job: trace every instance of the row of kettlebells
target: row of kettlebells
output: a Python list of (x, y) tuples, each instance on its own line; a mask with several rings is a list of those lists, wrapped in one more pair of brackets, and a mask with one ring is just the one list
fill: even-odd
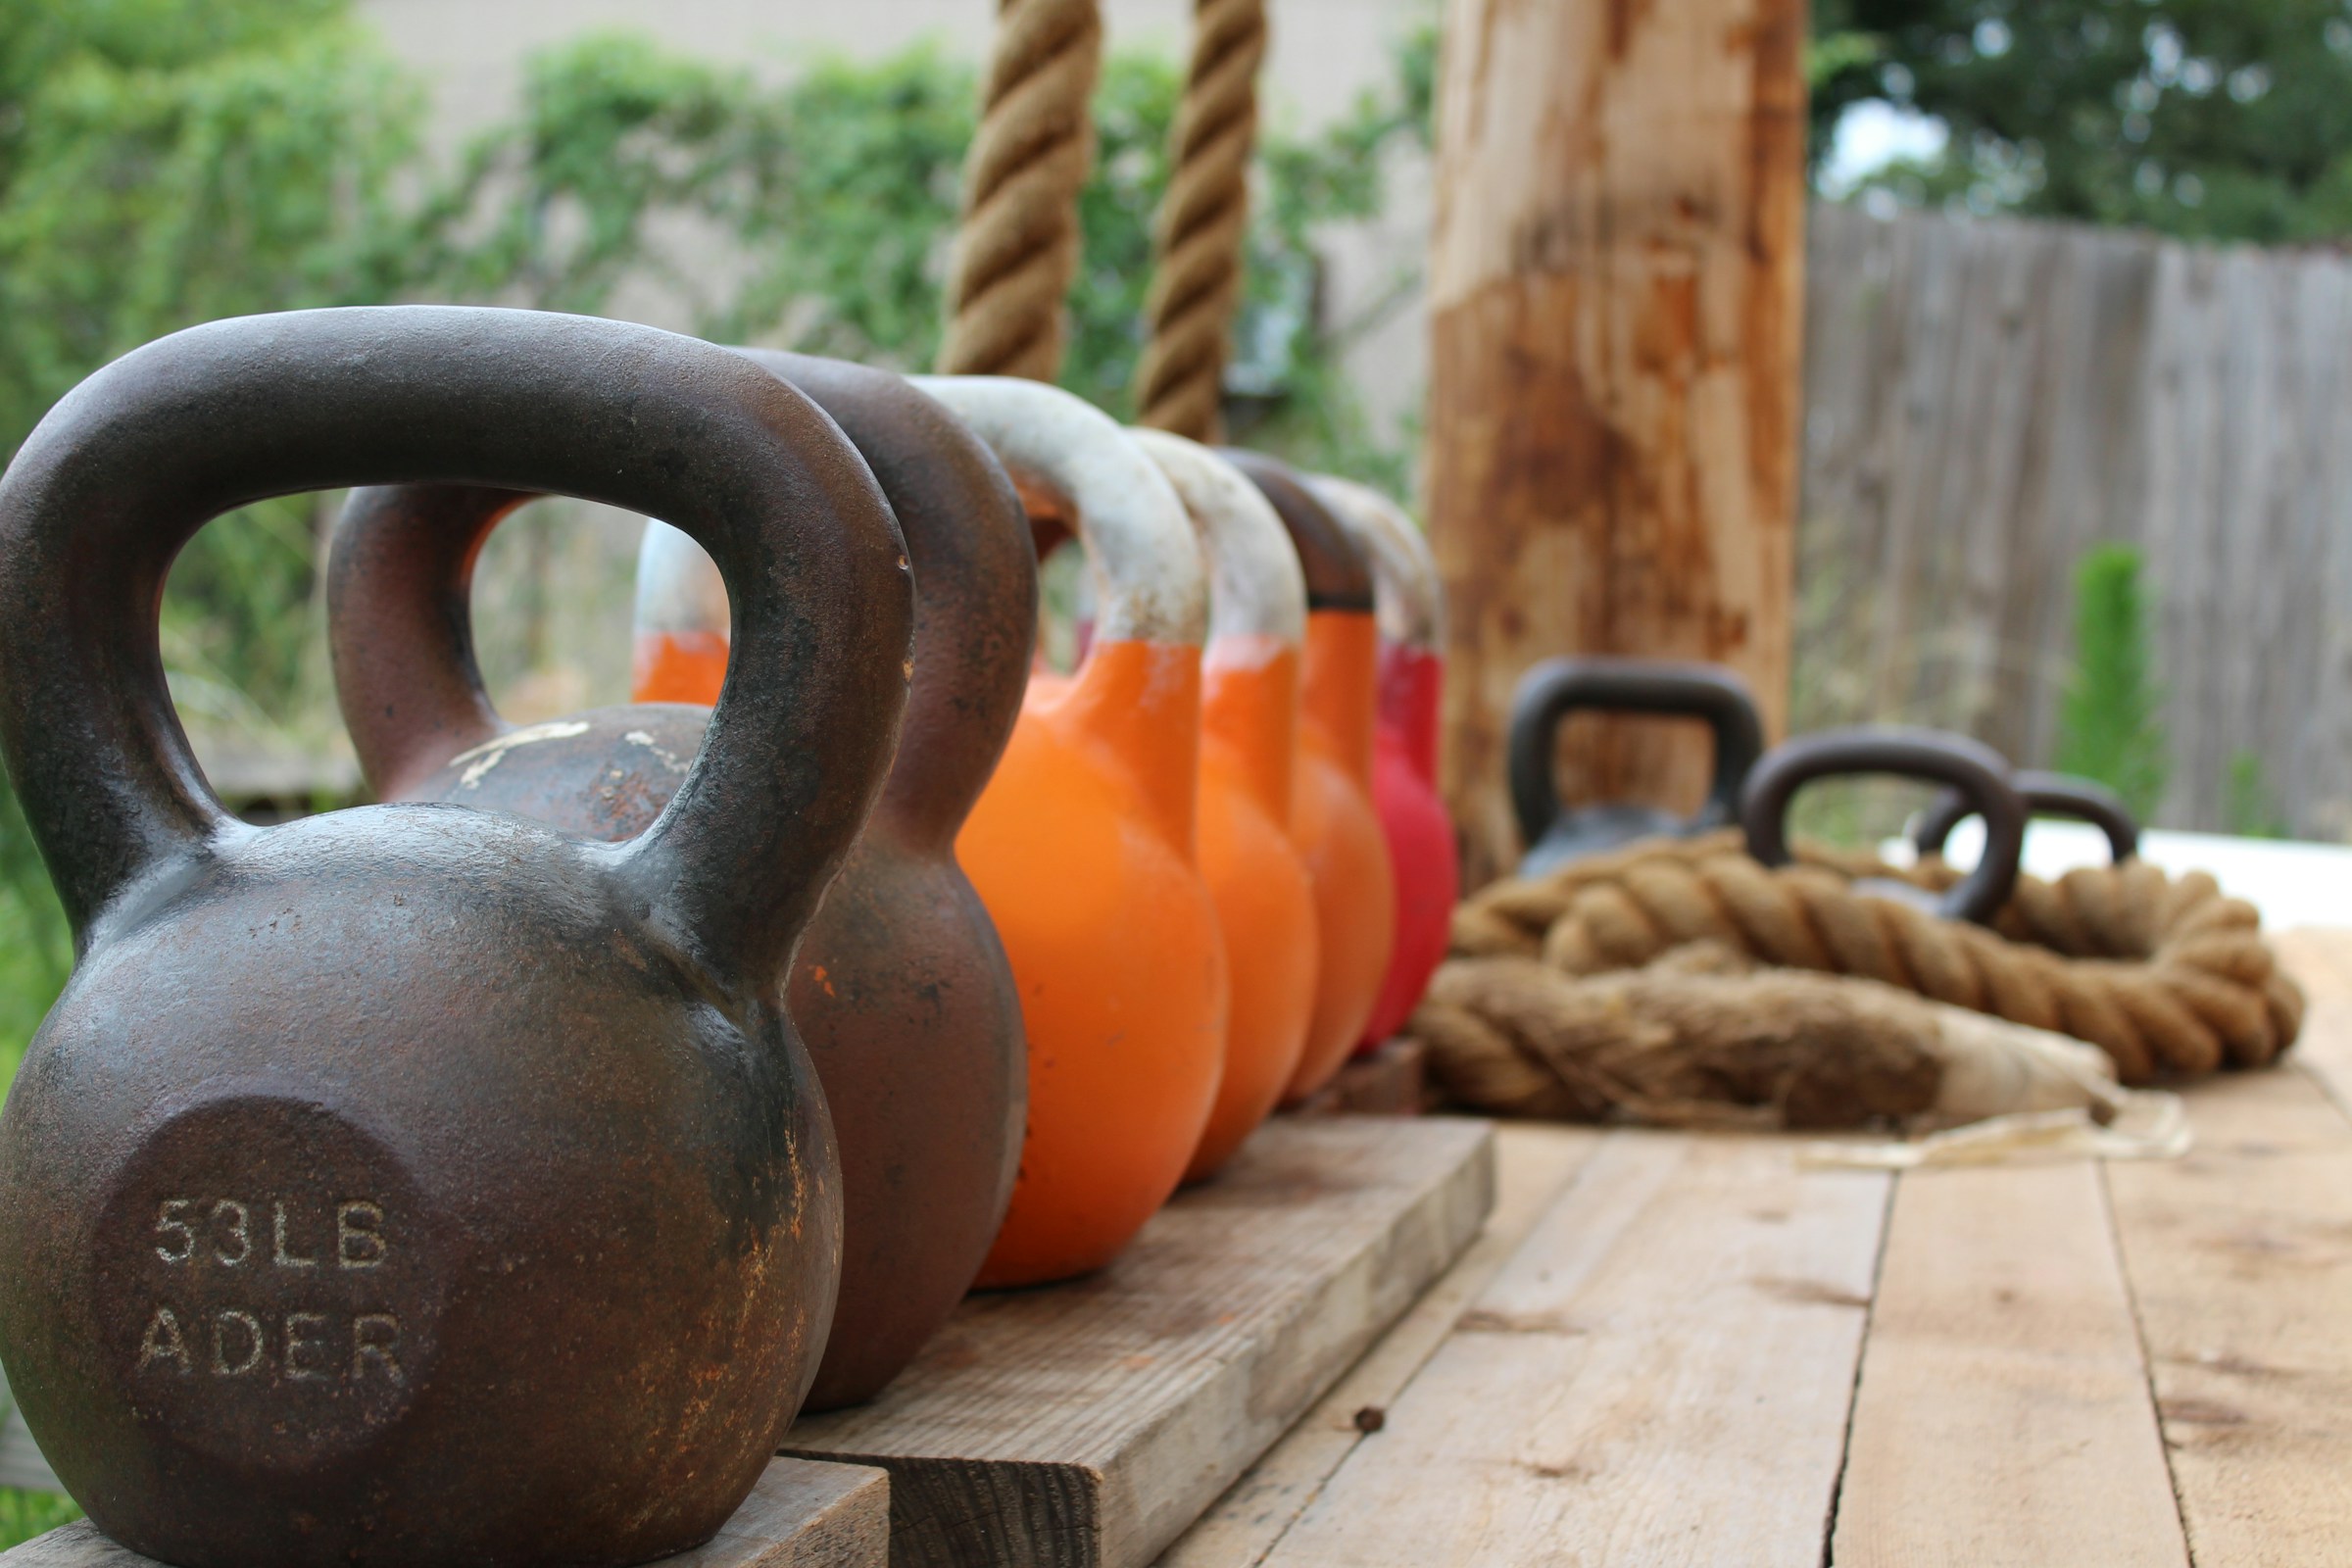
[[(640, 1562), (700, 1544), (741, 1503), (798, 1409), (865, 1398), (903, 1367), (970, 1285), (1057, 1279), (1106, 1262), (1186, 1176), (1211, 1172), (1265, 1114), (1403, 1016), (1440, 953), (1453, 889), (1450, 834), (1432, 795), (1435, 596), (1408, 520), (1365, 491), (1116, 425), (1073, 397), (1029, 382), (907, 379), (830, 361), (734, 352), (631, 324), (531, 313), (418, 307), (300, 313), (214, 323), (153, 343), (90, 377), (41, 421), (0, 486), (0, 748), (75, 933), (78, 961), (0, 1117), (0, 1358), (52, 1467), (101, 1529), (131, 1549), (176, 1564)], [(204, 783), (165, 690), (156, 611), (172, 556), (212, 516), (264, 496), (355, 486), (329, 558), (330, 635), (339, 699), (380, 805), (258, 829), (232, 819)], [(570, 494), (653, 515), (639, 594), (639, 703), (515, 729), (493, 711), (473, 658), (467, 593), (473, 559), (501, 516), (536, 494)], [(1078, 539), (1098, 589), (1094, 649), (1073, 678), (1032, 676), (1038, 525)]]
[[(1767, 865), (1787, 864), (1792, 856), (1786, 820), (1799, 789), (1822, 779), (1863, 775), (1895, 776), (1942, 786), (1913, 827), (1913, 848), (1922, 856), (1940, 854), (1955, 826), (1973, 814), (1984, 823), (1984, 848), (1973, 869), (1938, 896), (1902, 883), (1871, 878), (1868, 890), (1925, 906), (1947, 918), (1986, 922), (2006, 900), (2018, 876), (2028, 819), (2034, 816), (2074, 818), (2099, 827), (2117, 862), (2136, 855), (2138, 826), (2118, 795), (2094, 781), (2057, 773), (2013, 769), (1998, 753), (1965, 735), (1900, 726), (1863, 726), (1799, 736), (1767, 753), (1753, 696), (1735, 672), (1717, 664), (1631, 658), (1582, 657), (1547, 660), (1527, 671), (1514, 695), (1507, 741), (1508, 787), (1526, 850), (1519, 872), (1532, 877), (1652, 836), (1686, 837), (1738, 824), (1750, 854)], [(1554, 759), (1560, 728), (1579, 711), (1694, 718), (1708, 726), (1713, 744), (1713, 773), (1703, 805), (1689, 816), (1629, 801), (1567, 806), (1556, 789)]]

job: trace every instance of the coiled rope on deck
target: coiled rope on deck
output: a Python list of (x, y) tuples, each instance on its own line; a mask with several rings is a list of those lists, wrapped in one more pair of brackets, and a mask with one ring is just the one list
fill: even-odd
[(947, 292), (950, 320), (935, 367), (941, 373), (1011, 375), (1051, 382), (1058, 371), (1064, 349), (1063, 304), (1080, 261), (1078, 200), (1092, 157), (1091, 96), (1100, 71), (1102, 26), (1096, 0), (1003, 0), (983, 92), (982, 118), (966, 160), (962, 208)]
[[(1647, 843), (1533, 880), (1498, 882), (1456, 910), (1452, 949), (1457, 961), (1498, 956), (1537, 956), (1562, 977), (1577, 979), (1642, 967), (1690, 943), (1707, 943), (1769, 966), (1873, 980), (1925, 998), (2089, 1043), (2105, 1053), (2126, 1084), (2267, 1063), (2293, 1043), (2301, 1022), (2303, 999), (2261, 939), (2257, 912), (2200, 873), (2176, 878), (2144, 862), (2072, 872), (2055, 883), (2025, 877), (1991, 929), (1947, 921), (1852, 886), (1861, 877), (1900, 878), (1938, 891), (1956, 875), (1938, 860), (1901, 871), (1868, 857), (1808, 849), (1793, 867), (1766, 868), (1744, 854), (1737, 833)], [(1477, 1006), (1456, 978), (1437, 989), (1456, 1011)]]
[(1172, 134), (1172, 173), (1154, 226), (1155, 267), (1146, 308), (1152, 333), (1136, 376), (1138, 422), (1206, 442), (1221, 437), (1220, 393), (1231, 325), (1241, 293), (1248, 216), (1248, 173), (1257, 123), (1255, 78), (1267, 46), (1264, 0), (1197, 0), (1194, 41), (1183, 97)]

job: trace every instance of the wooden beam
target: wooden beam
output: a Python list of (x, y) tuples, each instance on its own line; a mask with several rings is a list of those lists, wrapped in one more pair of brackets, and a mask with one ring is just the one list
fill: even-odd
[(1494, 1203), (1494, 1135), (1488, 1123), (1456, 1118), (1277, 1118), (1261, 1128), (1218, 1177), (1180, 1194), (1106, 1271), (1052, 1288), (975, 1294), (911, 1366), (870, 1405), (802, 1419), (785, 1437), (790, 1453), (880, 1465), (892, 1471), (892, 1562), (902, 1568), (1000, 1563), (1045, 1568), (1142, 1568), (1186, 1529), (1337, 1380), (1471, 1243)]
[(1609, 1134), (1514, 1256), (1266, 1559), (1267, 1568), (1404, 1568), (1430, 1564), (1578, 1563), (1820, 1565), (1889, 1185), (1883, 1173), (1798, 1173), (1787, 1142), (1620, 1131)]
[(2098, 1563), (2114, 1568), (2187, 1568), (2188, 1559), (2097, 1166), (2078, 1163), (1912, 1173), (1901, 1177), (1891, 1211), (1837, 1512), (1833, 1558), (1838, 1568), (1973, 1568), (1982, 1564)]
[(1553, 1204), (1601, 1137), (1591, 1129), (1505, 1122), (1496, 1126), (1496, 1199), (1487, 1227), (1459, 1259), (1303, 1419), (1206, 1512), (1159, 1560), (1158, 1568), (1229, 1568), (1260, 1562), (1357, 1446), (1376, 1439), (1391, 1405)]
[[(1752, 682), (1776, 736), (1785, 711), (1789, 660), (1792, 535), (1799, 441), (1805, 133), (1805, 0), (1448, 0), (1442, 66), (1431, 287), (1433, 349), (1427, 468), (1432, 538), (1450, 600), (1446, 793), (1468, 837), (1467, 886), (1508, 867), (1517, 847), (1503, 787), (1503, 728), (1512, 685), (1536, 659), (1578, 652), (1698, 658), (1730, 663)], [(1597, 728), (1570, 747), (1567, 775), (1577, 792), (1694, 806), (1704, 789), (1705, 743), (1686, 734)]]

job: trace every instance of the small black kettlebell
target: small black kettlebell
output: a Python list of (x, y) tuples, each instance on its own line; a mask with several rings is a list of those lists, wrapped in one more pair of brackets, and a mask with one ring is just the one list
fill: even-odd
[[(1626, 658), (1584, 657), (1546, 660), (1530, 668), (1515, 690), (1508, 729), (1506, 775), (1526, 850), (1518, 874), (1530, 877), (1652, 836), (1690, 837), (1734, 822), (1742, 785), (1763, 749), (1762, 723), (1747, 686), (1728, 668), (1707, 663)], [(1553, 760), (1557, 731), (1570, 715), (1583, 710), (1695, 717), (1708, 723), (1714, 742), (1714, 771), (1707, 799), (1696, 813), (1686, 817), (1659, 808), (1629, 802), (1597, 803), (1568, 809), (1555, 789)]]
[(1872, 774), (1895, 776), (1948, 785), (1967, 801), (1967, 811), (1983, 816), (1986, 824), (1985, 852), (1973, 871), (1939, 895), (1894, 878), (1862, 878), (1853, 890), (1906, 904), (1945, 919), (1989, 923), (2016, 884), (2028, 812), (2002, 757), (1974, 739), (1952, 733), (1894, 726), (1867, 726), (1808, 734), (1767, 752), (1748, 776), (1740, 810), (1749, 855), (1764, 865), (1781, 866), (1792, 861), (1786, 829), (1787, 810), (1800, 787), (1823, 778)]
[[(800, 1402), (825, 1342), (839, 1270), (839, 1173), (821, 1095), (777, 993), (792, 949), (877, 797), (905, 705), (911, 610), (901, 537), (869, 471), (829, 420), (774, 376), (718, 348), (636, 325), (521, 311), (407, 308), (320, 311), (215, 322), (157, 341), (92, 375), (43, 419), (0, 484), (0, 750), (75, 931), (78, 959), (0, 1115), (0, 1354), (24, 1416), (67, 1490), (117, 1543), (182, 1568), (633, 1564), (708, 1541), (750, 1493)], [(671, 518), (713, 554), (732, 595), (735, 646), (764, 681), (727, 684), (692, 767), (659, 820), (629, 844), (592, 843), (506, 814), (446, 806), (372, 806), (258, 829), (229, 817), (206, 784), (173, 712), (158, 649), (158, 602), (173, 555), (212, 516), (264, 496), (424, 479), (575, 495)]]
[[(2123, 799), (2106, 786), (2080, 776), (2036, 770), (2021, 770), (2013, 776), (2013, 786), (2026, 804), (2030, 817), (2052, 817), (2083, 821), (2097, 827), (2108, 841), (2112, 862), (2119, 864), (2137, 856), (2139, 825)], [(1953, 829), (1976, 809), (1965, 793), (1952, 788), (1933, 800), (1914, 825), (1913, 846), (1921, 857), (1940, 856)]]

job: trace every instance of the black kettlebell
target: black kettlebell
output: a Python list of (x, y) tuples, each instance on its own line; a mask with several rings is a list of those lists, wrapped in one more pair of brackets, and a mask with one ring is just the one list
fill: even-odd
[(1791, 863), (1786, 831), (1787, 810), (1800, 787), (1824, 778), (1872, 774), (1896, 776), (1948, 785), (1962, 795), (1971, 810), (1986, 822), (1986, 849), (1976, 869), (1939, 895), (1893, 878), (1866, 877), (1853, 883), (1855, 891), (1899, 902), (1946, 919), (1987, 923), (2009, 896), (2017, 877), (2027, 816), (2026, 805), (2011, 784), (2008, 764), (1997, 753), (1966, 736), (1889, 725), (1818, 732), (1789, 741), (1766, 754), (1750, 773), (1741, 798), (1740, 816), (1749, 855), (1768, 867)]
[[(1507, 769), (1511, 798), (1527, 849), (1520, 865), (1521, 876), (1530, 876), (1652, 836), (1688, 837), (1734, 822), (1742, 784), (1763, 749), (1763, 729), (1753, 700), (1744, 682), (1723, 666), (1697, 662), (1625, 658), (1585, 657), (1547, 660), (1530, 668), (1515, 690), (1508, 730)], [(1598, 803), (1568, 809), (1557, 794), (1553, 764), (1557, 730), (1573, 712), (1583, 710), (1695, 717), (1708, 723), (1714, 742), (1714, 771), (1708, 796), (1698, 812), (1690, 817), (1632, 802)]]
[[(955, 837), (1001, 754), (1024, 694), (1036, 613), (1035, 564), (1018, 497), (987, 447), (903, 376), (836, 361), (737, 349), (823, 408), (868, 463), (900, 521), (914, 573), (918, 628), (906, 725), (883, 796), (799, 946), (785, 999), (824, 1085), (842, 1160), (845, 1232), (839, 1313), (806, 1404), (814, 1411), (869, 1399), (916, 1354), (966, 1293), (1004, 1218), (1021, 1148), (1028, 1073), (1019, 1000), (993, 923), (954, 858)], [(435, 800), (514, 811), (589, 838), (626, 840), (659, 815), (701, 741), (710, 709), (672, 701), (601, 708), (516, 730), (496, 715), (472, 655), (470, 594), (473, 560), (501, 517), (530, 498), (479, 487), (401, 486), (355, 492), (337, 527), (328, 578), (328, 628), (339, 697), (365, 774), (385, 799)], [(707, 558), (672, 530), (653, 536), (671, 543), (673, 591), (715, 588)]]
[[(912, 608), (899, 532), (869, 471), (826, 416), (773, 376), (724, 350), (638, 325), (539, 313), (419, 307), (308, 312), (216, 322), (157, 341), (89, 377), (41, 421), (0, 485), (0, 749), (74, 930), (78, 959), (0, 1115), (0, 1348), (17, 1400), (58, 1477), (100, 1528), (130, 1550), (187, 1568), (631, 1564), (697, 1546), (739, 1507), (777, 1446), (823, 1349), (839, 1268), (839, 1173), (821, 1095), (777, 991), (790, 953), (878, 795), (905, 704)], [(735, 647), (766, 680), (729, 684), (671, 805), (632, 843), (596, 844), (508, 814), (445, 806), (371, 806), (257, 829), (229, 817), (206, 784), (173, 712), (158, 648), (158, 603), (172, 557), (209, 517), (261, 497), (424, 479), (577, 495), (671, 518), (715, 556), (733, 598)]]
[[(2013, 786), (2027, 806), (2029, 817), (2054, 817), (2086, 822), (2100, 829), (2108, 841), (2112, 861), (2119, 864), (2137, 856), (2139, 826), (2122, 798), (2106, 786), (2080, 776), (2037, 770), (2021, 770), (2013, 775)], [(1959, 790), (1947, 790), (1931, 802), (1914, 826), (1913, 842), (1919, 856), (1940, 856), (1952, 830), (1976, 808)]]

